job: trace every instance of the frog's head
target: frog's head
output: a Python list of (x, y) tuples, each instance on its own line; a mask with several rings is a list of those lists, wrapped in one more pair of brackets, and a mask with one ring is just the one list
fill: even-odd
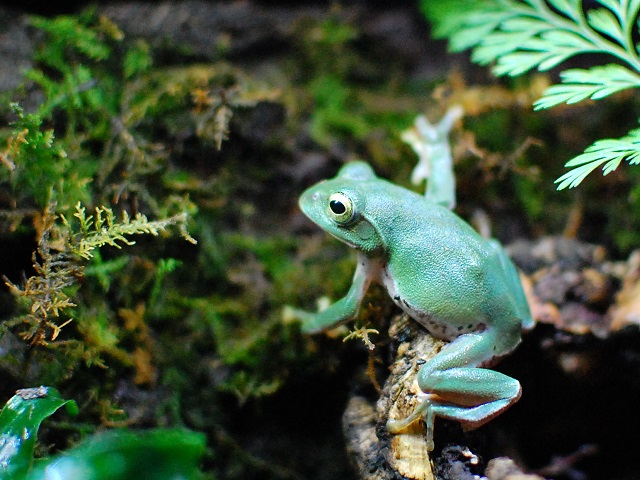
[(367, 163), (360, 161), (348, 162), (340, 171), (335, 178), (320, 182), (303, 192), (299, 200), (300, 207), (305, 215), (327, 232), (350, 246), (371, 255), (380, 252), (383, 247), (383, 241), (376, 229), (368, 217), (366, 206), (366, 190), (362, 186), (378, 180), (372, 169)]

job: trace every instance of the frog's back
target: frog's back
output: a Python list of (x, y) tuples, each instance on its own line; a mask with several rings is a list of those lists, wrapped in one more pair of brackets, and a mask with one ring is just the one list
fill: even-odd
[[(379, 198), (367, 208), (387, 209), (386, 221), (376, 227), (382, 236), (387, 247), (387, 264), (382, 281), (399, 305), (434, 333), (433, 329), (447, 327), (462, 334), (495, 322), (519, 322), (527, 329), (531, 323), (531, 316), (515, 268), (501, 247), (497, 248), (478, 234), (472, 227), (446, 208), (427, 202), (422, 196), (397, 186), (390, 201)], [(438, 336), (449, 337), (452, 333), (444, 331)]]
[[(385, 195), (376, 195), (375, 189), (367, 197), (367, 207), (369, 219), (374, 218), (383, 219), (375, 227), (382, 237), (392, 260), (411, 261), (421, 266), (436, 265), (442, 263), (452, 263), (448, 260), (458, 260), (472, 266), (496, 253), (496, 249), (478, 234), (469, 224), (445, 207), (427, 201), (424, 196), (392, 184), (388, 184), (387, 188), (394, 188)], [(376, 188), (374, 182), (372, 189)]]

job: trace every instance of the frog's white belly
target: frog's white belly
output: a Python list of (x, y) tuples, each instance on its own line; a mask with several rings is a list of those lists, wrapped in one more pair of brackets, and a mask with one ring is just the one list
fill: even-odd
[(465, 325), (454, 325), (436, 317), (428, 312), (417, 308), (409, 303), (400, 293), (395, 282), (385, 266), (380, 269), (378, 281), (385, 287), (388, 293), (393, 300), (401, 309), (427, 329), (432, 336), (442, 340), (451, 341), (461, 335), (472, 332), (484, 330), (487, 326), (482, 323), (474, 323), (474, 319), (470, 319), (469, 323)]

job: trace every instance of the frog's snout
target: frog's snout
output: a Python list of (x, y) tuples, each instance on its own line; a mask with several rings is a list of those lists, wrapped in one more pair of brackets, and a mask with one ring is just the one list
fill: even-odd
[(319, 191), (312, 188), (307, 190), (303, 192), (299, 199), (298, 203), (301, 210), (304, 214), (315, 222), (316, 221), (317, 213), (313, 213), (318, 211), (321, 200), (322, 195)]

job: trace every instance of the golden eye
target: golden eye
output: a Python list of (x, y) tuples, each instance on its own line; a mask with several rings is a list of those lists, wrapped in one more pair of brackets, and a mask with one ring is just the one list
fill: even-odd
[(338, 223), (345, 224), (351, 221), (355, 217), (356, 213), (352, 200), (344, 194), (340, 192), (336, 192), (329, 197), (328, 208), (330, 216)]

